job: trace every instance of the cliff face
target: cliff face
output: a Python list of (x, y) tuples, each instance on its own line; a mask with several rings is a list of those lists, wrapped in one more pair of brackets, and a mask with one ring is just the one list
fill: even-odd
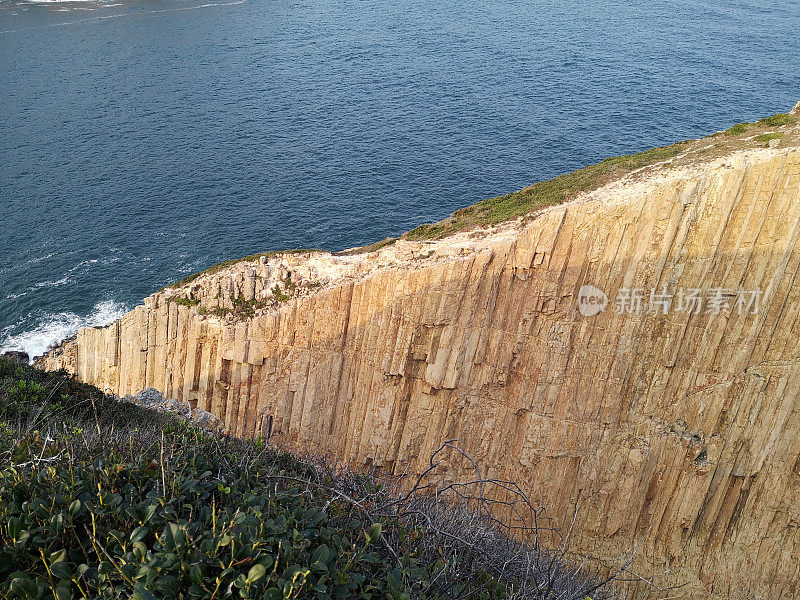
[[(89, 382), (124, 395), (150, 386), (219, 415), (233, 433), (270, 435), (303, 449), (331, 453), (356, 464), (375, 463), (390, 471), (419, 471), (442, 440), (453, 438), (493, 476), (516, 481), (561, 524), (568, 526), (577, 508), (572, 548), (611, 566), (642, 539), (640, 566), (667, 573), (661, 584), (687, 583), (675, 595), (696, 598), (796, 598), (800, 564), (800, 414), (800, 149), (746, 151), (699, 166), (658, 171), (643, 178), (613, 183), (576, 201), (478, 237), (463, 235), (432, 244), (402, 242), (373, 253), (348, 258), (317, 254), (268, 257), (233, 266), (159, 293), (106, 329), (87, 329), (42, 360), (48, 368), (67, 367)], [(592, 285), (608, 295), (608, 307), (594, 316), (584, 316), (577, 301)], [(291, 280), (303, 293), (272, 306), (267, 300), (274, 285)], [(254, 315), (224, 315), (235, 298), (252, 302)], [(460, 466), (453, 463), (450, 476), (458, 478)]]

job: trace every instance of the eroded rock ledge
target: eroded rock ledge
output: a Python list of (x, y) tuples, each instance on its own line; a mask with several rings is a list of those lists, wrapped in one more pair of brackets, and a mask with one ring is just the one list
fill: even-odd
[[(568, 524), (577, 508), (572, 547), (611, 567), (642, 539), (640, 570), (666, 573), (660, 584), (687, 584), (672, 594), (688, 598), (786, 598), (798, 595), (800, 448), (800, 327), (800, 150), (794, 147), (745, 150), (698, 165), (660, 169), (644, 178), (620, 180), (567, 204), (547, 209), (531, 220), (429, 242), (401, 242), (355, 257), (322, 253), (289, 254), (236, 264), (158, 293), (109, 327), (85, 330), (40, 361), (47, 369), (66, 368), (84, 380), (124, 396), (151, 387), (220, 417), (229, 431), (242, 435), (266, 435), (302, 449), (329, 453), (356, 464), (376, 464), (387, 471), (420, 470), (443, 439), (453, 438), (494, 476), (518, 482), (556, 521)], [(614, 311), (618, 291), (664, 289), (721, 289), (728, 311)], [(596, 316), (584, 317), (577, 306), (578, 290), (588, 283), (606, 292), (610, 305)], [(758, 312), (734, 310), (737, 290), (760, 290)]]

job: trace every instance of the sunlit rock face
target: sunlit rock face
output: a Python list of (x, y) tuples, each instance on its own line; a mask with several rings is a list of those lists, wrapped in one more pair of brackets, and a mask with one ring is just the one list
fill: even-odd
[[(688, 598), (795, 598), (800, 554), (800, 367), (800, 150), (758, 149), (688, 168), (664, 168), (642, 177), (620, 181), (528, 220), (472, 236), (465, 234), (433, 244), (401, 242), (372, 253), (344, 258), (319, 253), (272, 258), (233, 266), (153, 296), (111, 326), (83, 331), (41, 361), (47, 368), (68, 368), (82, 379), (124, 396), (150, 386), (220, 417), (232, 434), (269, 436), (301, 450), (323, 452), (357, 465), (377, 464), (387, 471), (420, 471), (443, 440), (454, 438), (492, 476), (515, 481), (556, 521), (567, 528), (577, 510), (570, 546), (609, 569), (641, 541), (638, 572), (664, 572), (660, 585), (687, 584), (672, 594)], [(246, 316), (225, 313), (234, 298), (263, 301)], [(302, 291), (276, 301), (269, 292), (294, 277)], [(448, 478), (466, 475), (461, 463), (452, 462)]]

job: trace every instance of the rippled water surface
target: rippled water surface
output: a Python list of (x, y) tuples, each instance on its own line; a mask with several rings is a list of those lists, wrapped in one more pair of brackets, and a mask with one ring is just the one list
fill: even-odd
[(313, 247), (335, 250), (371, 242), (441, 218), (460, 207), (604, 158), (706, 134), (733, 123), (787, 110), (800, 98), (800, 3), (732, 0), (637, 2), (609, 1), (456, 2), (452, 1), (189, 1), (27, 2), (0, 1), (0, 347), (22, 347), (35, 354), (84, 323), (102, 324), (165, 284), (221, 260), (269, 249)]

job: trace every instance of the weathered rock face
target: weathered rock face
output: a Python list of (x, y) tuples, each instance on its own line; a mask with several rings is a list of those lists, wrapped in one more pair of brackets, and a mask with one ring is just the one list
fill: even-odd
[[(452, 437), (493, 476), (515, 480), (556, 519), (568, 524), (577, 508), (572, 547), (610, 566), (642, 539), (640, 564), (669, 572), (661, 584), (687, 583), (675, 595), (694, 598), (788, 598), (800, 595), (800, 367), (800, 150), (762, 150), (741, 153), (694, 169), (669, 170), (640, 181), (618, 183), (477, 242), (460, 241), (430, 245), (433, 257), (401, 244), (387, 262), (383, 254), (362, 256), (359, 269), (237, 323), (167, 300), (173, 292), (158, 293), (110, 327), (86, 330), (44, 359), (47, 368), (67, 367), (85, 380), (123, 395), (151, 386), (219, 416), (233, 433), (270, 435), (305, 449), (329, 452), (358, 464), (373, 460), (388, 469), (421, 469), (440, 442)], [(609, 305), (597, 315), (585, 317), (578, 308), (579, 290), (589, 284), (607, 293)], [(196, 280), (198, 297), (212, 296), (225, 272), (219, 271), (214, 284)]]

